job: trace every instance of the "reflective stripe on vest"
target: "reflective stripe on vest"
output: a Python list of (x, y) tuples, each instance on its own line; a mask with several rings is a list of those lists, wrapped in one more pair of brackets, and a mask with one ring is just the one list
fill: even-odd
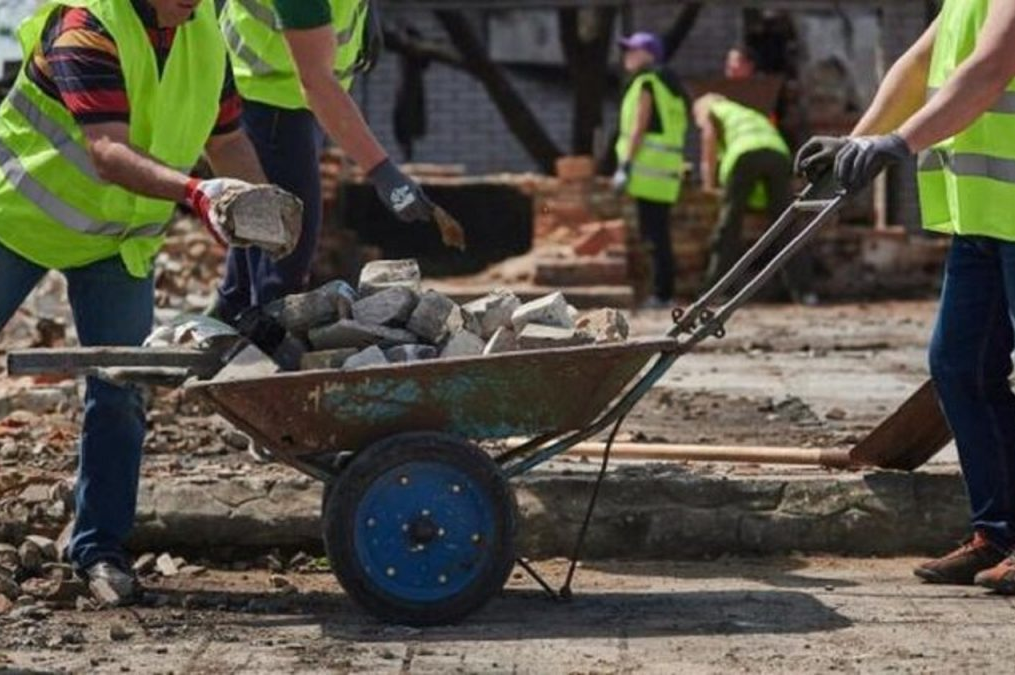
[(1007, 159), (980, 154), (966, 153), (953, 154), (946, 151), (933, 149), (920, 154), (919, 171), (945, 171), (959, 177), (972, 177), (985, 178), (1007, 183), (1015, 184), (1015, 159)]
[(256, 52), (247, 46), (235, 25), (229, 18), (223, 18), (221, 22), (223, 33), (227, 44), (234, 55), (248, 65), (254, 74), (260, 76), (266, 76), (275, 73), (276, 69), (258, 56)]
[(254, 0), (237, 0), (252, 16), (273, 30), (278, 31), (284, 29), (276, 13), (270, 8)]
[(63, 157), (73, 164), (80, 171), (96, 182), (102, 182), (98, 176), (87, 150), (72, 139), (65, 129), (45, 115), (19, 88), (15, 87), (8, 95), (8, 100), (13, 108), (21, 114), (37, 131), (41, 135), (49, 140), (53, 147), (57, 149)]

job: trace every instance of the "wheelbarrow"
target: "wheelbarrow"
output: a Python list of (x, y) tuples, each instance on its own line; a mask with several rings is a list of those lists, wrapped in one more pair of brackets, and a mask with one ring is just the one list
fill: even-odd
[[(515, 563), (516, 507), (509, 481), (551, 460), (576, 445), (612, 428), (600, 472), (600, 482), (609, 460), (609, 449), (624, 418), (676, 361), (704, 339), (724, 336), (727, 319), (786, 264), (835, 214), (845, 195), (830, 190), (821, 198), (811, 185), (717, 284), (686, 309), (673, 311), (674, 325), (664, 337), (617, 344), (574, 347), (401, 364), (351, 371), (293, 372), (226, 380), (189, 378), (185, 391), (204, 400), (275, 459), (326, 483), (322, 512), (324, 545), (331, 567), (348, 594), (368, 611), (387, 621), (416, 626), (459, 621), (501, 591)], [(567, 596), (598, 489), (597, 481), (563, 590), (556, 592), (524, 561), (520, 561), (554, 597)], [(28, 372), (29, 351), (9, 357), (11, 372)], [(520, 437), (528, 439), (500, 451), (479, 443)], [(783, 246), (785, 232), (805, 215), (810, 221)], [(760, 270), (751, 266), (773, 248), (779, 249)]]

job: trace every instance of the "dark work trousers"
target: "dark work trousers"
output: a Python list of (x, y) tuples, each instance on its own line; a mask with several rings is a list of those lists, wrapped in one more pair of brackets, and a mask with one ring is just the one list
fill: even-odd
[(280, 297), (305, 290), (318, 239), (321, 222), (322, 206), (319, 160), (323, 142), (323, 136), (314, 116), (309, 110), (290, 110), (252, 101), (244, 101), (243, 126), (252, 141), (268, 180), (298, 197), (303, 203), (302, 233), (296, 248), (289, 256), (276, 261), (258, 247), (243, 249), (231, 248), (228, 254), (226, 276), (219, 290), (217, 313), (222, 319), (231, 320), (247, 308), (265, 304)]
[(675, 275), (675, 265), (670, 232), (670, 219), (671, 203), (652, 201), (640, 198), (636, 200), (640, 233), (643, 241), (647, 242), (652, 250), (654, 280), (653, 285), (655, 298), (665, 301), (672, 301)]
[[(793, 200), (791, 185), (792, 167), (790, 158), (776, 151), (767, 149), (746, 153), (738, 160), (724, 189), (720, 217), (711, 241), (711, 255), (705, 282), (705, 288), (711, 287), (733, 266), (745, 249), (742, 239), (743, 222), (753, 190), (759, 182), (765, 186), (768, 197), (767, 215), (772, 224)], [(813, 258), (805, 251), (800, 251), (783, 269), (781, 277), (787, 291), (794, 300), (799, 301), (812, 290), (813, 274)], [(805, 222), (788, 229), (773, 245), (773, 253), (788, 244)], [(760, 259), (766, 262), (771, 256)]]

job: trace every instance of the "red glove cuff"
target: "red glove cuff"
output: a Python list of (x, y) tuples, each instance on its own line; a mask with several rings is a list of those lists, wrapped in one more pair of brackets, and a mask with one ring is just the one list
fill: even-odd
[(200, 207), (198, 201), (202, 195), (197, 188), (201, 184), (201, 179), (192, 176), (187, 182), (185, 186), (185, 199), (187, 204), (196, 212), (200, 212)]

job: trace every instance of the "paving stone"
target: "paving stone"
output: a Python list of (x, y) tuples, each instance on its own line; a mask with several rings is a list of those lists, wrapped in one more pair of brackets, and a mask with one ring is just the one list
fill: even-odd
[(432, 344), (437, 344), (443, 341), (450, 335), (462, 329), (464, 321), (461, 309), (455, 302), (442, 294), (428, 289), (421, 297), (407, 324), (407, 328), (424, 340)]
[(389, 326), (404, 326), (409, 319), (419, 301), (418, 295), (411, 289), (399, 286), (385, 289), (377, 292), (356, 302), (352, 307), (352, 316), (355, 320), (365, 324)]
[(587, 335), (580, 333), (573, 328), (564, 328), (534, 324), (529, 324), (522, 329), (517, 338), (518, 348), (524, 350), (541, 349), (567, 347), (588, 344), (592, 342), (592, 338)]
[(416, 260), (412, 259), (402, 260), (384, 260), (369, 262), (363, 268), (360, 275), (358, 291), (361, 297), (366, 297), (387, 288), (396, 287), (405, 287), (419, 294), (421, 281), (420, 269)]
[(301, 370), (323, 370), (340, 369), (347, 359), (359, 352), (359, 349), (353, 348), (348, 348), (344, 349), (339, 349), (309, 352), (305, 353), (301, 360)]
[(420, 345), (403, 345), (385, 350), (385, 355), (389, 361), (393, 363), (410, 362), (434, 359), (438, 357), (438, 351), (436, 347), (429, 345)]
[(483, 297), (465, 304), (462, 309), (465, 320), (465, 328), (487, 341), (499, 328), (512, 325), (512, 315), (521, 305), (519, 299), (510, 291), (503, 289), (498, 289)]
[(351, 348), (361, 349), (375, 345), (383, 347), (390, 347), (418, 342), (416, 335), (406, 330), (365, 324), (352, 320), (341, 320), (328, 326), (311, 329), (309, 336), (310, 341), (316, 350), (327, 350)]
[(517, 337), (512, 327), (500, 327), (488, 341), (483, 351), (483, 355), (488, 355), (508, 352), (517, 350), (518, 346)]
[(625, 341), (629, 335), (629, 325), (625, 317), (620, 311), (610, 308), (605, 308), (580, 315), (576, 321), (575, 327), (578, 332), (588, 336), (596, 343), (612, 343)]
[(521, 332), (527, 325), (532, 324), (562, 328), (574, 328), (574, 320), (569, 310), (570, 308), (562, 292), (556, 292), (520, 306), (512, 313), (511, 322), (516, 332), (521, 336)]
[(269, 356), (253, 345), (248, 345), (217, 373), (213, 381), (217, 382), (267, 377), (279, 372), (280, 368)]
[(296, 334), (304, 334), (311, 328), (351, 317), (351, 307), (358, 298), (356, 291), (348, 284), (340, 280), (335, 280), (325, 284), (314, 290), (306, 293), (290, 295), (268, 304), (265, 308), (265, 313), (279, 321), (287, 330)]
[(353, 356), (346, 360), (343, 369), (350, 370), (388, 365), (388, 361), (383, 350), (376, 346), (372, 346)]
[(463, 330), (452, 336), (444, 347), (441, 353), (441, 358), (447, 358), (473, 356), (477, 356), (482, 354), (485, 347), (485, 342), (478, 336), (468, 331)]

